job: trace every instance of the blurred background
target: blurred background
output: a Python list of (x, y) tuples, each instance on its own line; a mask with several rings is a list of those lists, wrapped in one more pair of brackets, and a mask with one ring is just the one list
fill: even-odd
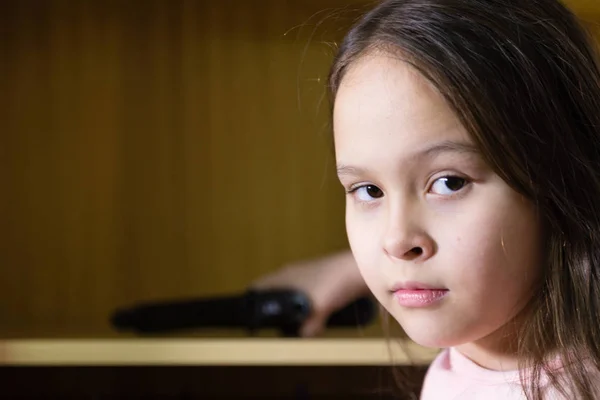
[[(372, 3), (365, 0), (125, 0), (117, 1), (9, 0), (0, 2), (0, 263), (0, 337), (107, 337), (117, 335), (108, 324), (108, 316), (117, 307), (145, 301), (217, 295), (243, 291), (252, 280), (291, 261), (321, 255), (346, 247), (342, 188), (336, 181), (329, 120), (329, 105), (324, 86), (335, 47), (353, 20)], [(567, 3), (594, 29), (600, 18), (599, 1), (572, 0)], [(379, 335), (378, 325), (366, 334)]]

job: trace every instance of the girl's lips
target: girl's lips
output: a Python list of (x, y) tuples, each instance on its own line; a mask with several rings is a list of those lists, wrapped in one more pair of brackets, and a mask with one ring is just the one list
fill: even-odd
[(448, 294), (449, 290), (445, 289), (400, 289), (395, 291), (394, 292), (394, 297), (401, 306), (413, 308), (423, 308), (434, 304), (440, 301)]

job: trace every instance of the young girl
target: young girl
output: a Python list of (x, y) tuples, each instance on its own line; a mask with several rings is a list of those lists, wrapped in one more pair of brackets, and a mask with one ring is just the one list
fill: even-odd
[(366, 284), (386, 310), (399, 322), (410, 338), (421, 345), (444, 348), (429, 368), (421, 394), (421, 399), (600, 399), (600, 209), (600, 69), (592, 43), (572, 13), (556, 0), (385, 0), (354, 25), (341, 45), (330, 74), (336, 159), (339, 178), (347, 194), (346, 223), (351, 250)]
[(572, 14), (557, 0), (397, 0), (383, 2), (359, 21), (347, 35), (335, 59), (330, 75), (335, 147), (339, 178), (347, 193), (346, 223), (350, 246), (363, 277), (376, 298), (412, 338), (421, 345), (446, 348), (429, 368), (422, 392), (422, 399), (482, 398), (541, 398), (600, 399), (600, 214), (597, 203), (600, 198), (600, 69), (590, 41)]

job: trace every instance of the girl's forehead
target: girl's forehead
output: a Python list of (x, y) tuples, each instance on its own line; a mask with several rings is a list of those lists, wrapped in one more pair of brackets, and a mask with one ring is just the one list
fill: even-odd
[(342, 80), (335, 100), (333, 120), (335, 141), (341, 140), (355, 142), (362, 140), (377, 140), (387, 142), (385, 135), (395, 136), (399, 145), (410, 148), (412, 143), (420, 146), (424, 141), (453, 140), (460, 136), (464, 140), (468, 140), (460, 121), (439, 92), (421, 75), (411, 66), (397, 57), (382, 55), (373, 55), (357, 61)]
[(347, 71), (340, 83), (340, 91), (344, 88), (348, 89), (370, 87), (374, 89), (381, 89), (382, 83), (383, 86), (403, 84), (405, 90), (416, 93), (424, 90), (427, 85), (426, 81), (418, 71), (398, 55), (387, 52), (373, 52), (360, 57), (356, 59), (348, 66)]

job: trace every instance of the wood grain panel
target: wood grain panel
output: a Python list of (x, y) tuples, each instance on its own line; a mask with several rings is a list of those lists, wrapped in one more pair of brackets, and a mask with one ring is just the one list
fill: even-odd
[(106, 317), (117, 306), (145, 300), (226, 293), (243, 290), (250, 280), (291, 260), (325, 253), (346, 246), (341, 188), (335, 181), (323, 84), (332, 53), (329, 44), (343, 32), (338, 19), (320, 15), (323, 7), (290, 1), (68, 1), (4, 1), (0, 8), (2, 111), (0, 116), (3, 194), (2, 206), (0, 334), (4, 336), (111, 336)]

